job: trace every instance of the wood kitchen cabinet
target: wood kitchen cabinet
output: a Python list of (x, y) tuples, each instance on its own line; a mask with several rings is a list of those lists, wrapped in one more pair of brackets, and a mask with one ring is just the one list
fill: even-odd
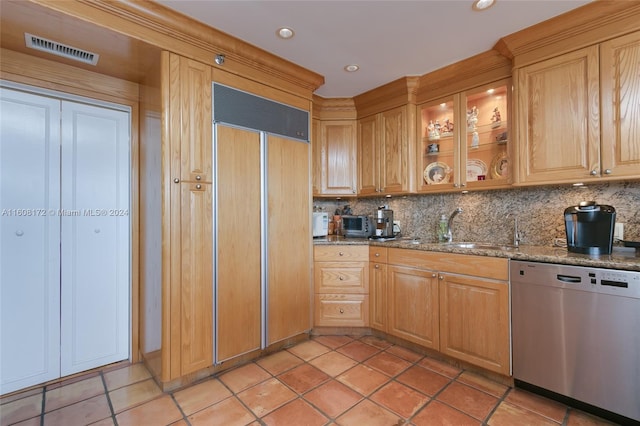
[(419, 105), (418, 128), (420, 132), (417, 158), (418, 184), (418, 192), (438, 192), (473, 189), (492, 189), (511, 186), (511, 176), (510, 147), (514, 143), (509, 141), (509, 126), (511, 90), (510, 79), (504, 79), (495, 82), (476, 87)]
[(369, 246), (369, 286), (370, 292), (369, 296), (370, 308), (370, 327), (385, 332), (387, 331), (388, 320), (387, 297), (387, 248), (374, 246)]
[(369, 326), (369, 249), (367, 245), (357, 246), (342, 246), (316, 245), (314, 249), (314, 287), (315, 291), (314, 326), (349, 327), (355, 326), (360, 327)]
[(637, 72), (640, 61), (640, 33), (637, 32), (519, 68), (516, 72), (517, 76), (518, 140), (518, 184), (570, 183), (633, 178), (640, 178), (640, 115), (638, 108), (640, 93)]
[(166, 244), (170, 263), (168, 315), (163, 317), (165, 331), (163, 345), (169, 352), (170, 380), (207, 367), (212, 364), (213, 355), (212, 286), (212, 233), (211, 134), (211, 71), (210, 67), (172, 53), (163, 52), (161, 59), (162, 65), (162, 97), (164, 106), (163, 119), (168, 126), (170, 173), (166, 175), (168, 192), (166, 201), (170, 215), (169, 236), (170, 244)]
[(356, 136), (357, 130), (355, 120), (333, 120), (319, 122), (319, 138), (313, 143), (317, 143), (317, 150), (319, 173), (318, 195), (349, 195), (354, 196), (356, 192), (357, 163), (356, 158)]

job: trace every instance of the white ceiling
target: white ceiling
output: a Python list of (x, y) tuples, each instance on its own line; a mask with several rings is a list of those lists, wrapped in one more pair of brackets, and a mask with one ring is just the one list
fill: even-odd
[[(222, 31), (324, 76), (326, 82), (315, 93), (324, 97), (351, 97), (404, 76), (421, 75), (490, 49), (504, 36), (586, 4), (590, 0), (498, 0), (494, 6), (483, 12), (474, 12), (471, 7), (472, 0), (434, 0), (412, 1), (390, 0), (319, 1), (315, 0), (279, 1), (263, 0), (221, 1), (215, 0), (157, 0), (162, 4)], [(276, 30), (283, 25), (295, 30), (295, 38), (288, 40), (276, 38)], [(342, 69), (346, 64), (359, 64), (359, 72), (347, 73)]]

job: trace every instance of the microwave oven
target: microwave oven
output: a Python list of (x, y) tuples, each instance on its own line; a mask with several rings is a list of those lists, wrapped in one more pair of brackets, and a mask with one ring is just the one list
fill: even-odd
[(341, 218), (342, 233), (344, 237), (361, 238), (366, 238), (371, 237), (374, 233), (375, 227), (371, 219), (365, 215), (343, 215)]
[(313, 237), (324, 237), (328, 235), (328, 229), (329, 217), (327, 212), (313, 212), (313, 216), (312, 227)]

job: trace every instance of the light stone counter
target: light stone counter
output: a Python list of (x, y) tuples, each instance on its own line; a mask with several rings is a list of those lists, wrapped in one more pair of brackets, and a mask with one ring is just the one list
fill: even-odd
[(371, 241), (361, 238), (347, 238), (336, 236), (329, 236), (325, 238), (314, 238), (314, 244), (347, 245), (367, 245), (396, 248), (466, 254), (507, 258), (517, 260), (541, 262), (570, 265), (606, 268), (635, 271), (640, 271), (640, 252), (630, 248), (614, 247), (612, 255), (592, 256), (568, 252), (567, 248), (522, 245), (518, 249), (502, 250), (479, 248), (472, 249), (468, 248), (453, 247), (446, 244), (430, 243), (423, 243), (418, 240), (406, 239), (401, 239), (384, 242)]

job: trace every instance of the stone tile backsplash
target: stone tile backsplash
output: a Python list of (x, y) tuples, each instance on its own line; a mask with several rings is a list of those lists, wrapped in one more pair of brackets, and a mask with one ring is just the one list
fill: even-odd
[(436, 228), (441, 214), (448, 216), (459, 206), (464, 211), (454, 219), (453, 226), (454, 241), (478, 241), (505, 244), (513, 242), (514, 221), (517, 216), (522, 239), (520, 244), (550, 246), (556, 238), (565, 238), (563, 210), (580, 202), (592, 200), (598, 203), (611, 205), (616, 209), (617, 221), (624, 223), (624, 240), (640, 241), (640, 182), (621, 182), (596, 185), (592, 184), (581, 187), (565, 186), (532, 187), (503, 190), (470, 192), (466, 194), (456, 193), (451, 194), (413, 195), (385, 198), (333, 199), (314, 198), (314, 206), (318, 206), (331, 213), (348, 203), (354, 214), (363, 214), (374, 216), (378, 206), (388, 204), (394, 211), (394, 219), (400, 221), (403, 237), (417, 237), (426, 242), (437, 242)]

